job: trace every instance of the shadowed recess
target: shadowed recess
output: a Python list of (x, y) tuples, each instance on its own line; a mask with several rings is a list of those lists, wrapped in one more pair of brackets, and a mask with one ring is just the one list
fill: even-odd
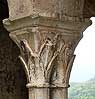
[(4, 19), (9, 17), (9, 12), (7, 0), (0, 0), (0, 19)]

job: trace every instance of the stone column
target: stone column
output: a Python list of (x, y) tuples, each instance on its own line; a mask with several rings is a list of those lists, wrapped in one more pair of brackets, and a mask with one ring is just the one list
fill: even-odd
[(49, 90), (49, 88), (41, 87), (36, 88), (38, 87), (29, 87), (29, 99), (50, 99)]
[(83, 36), (82, 33), (91, 23), (91, 21), (89, 20), (78, 21), (70, 20), (63, 20), (65, 21), (51, 19), (51, 18), (36, 16), (38, 17), (33, 17), (29, 16), (24, 18), (12, 21), (7, 21), (5, 22), (5, 26), (10, 32), (10, 36), (12, 40), (16, 43), (19, 48), (21, 53), (19, 57), (23, 65), (27, 78), (27, 85), (26, 85), (29, 90), (29, 99), (68, 99), (68, 94), (69, 80), (72, 67), (73, 63), (75, 58), (74, 51), (78, 43), (82, 37)]
[(74, 51), (78, 43), (82, 37), (82, 33), (91, 23), (89, 19), (86, 19), (86, 20), (82, 17), (83, 13), (84, 0), (46, 0), (8, 0), (9, 10), (9, 21), (8, 19), (5, 26), (10, 32), (10, 36), (12, 40), (16, 43), (19, 48), (21, 53), (19, 57), (23, 65), (23, 67), (26, 73), (27, 79), (27, 87), (29, 90), (29, 99), (66, 99), (68, 98), (68, 94), (69, 80), (72, 67), (75, 58)]

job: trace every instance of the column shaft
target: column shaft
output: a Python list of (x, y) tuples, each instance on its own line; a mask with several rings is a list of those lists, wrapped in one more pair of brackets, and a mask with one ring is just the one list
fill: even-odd
[(68, 99), (68, 89), (66, 88), (55, 88), (51, 89), (51, 99)]
[(49, 88), (29, 88), (29, 99), (50, 99), (50, 98), (49, 95), (50, 97), (49, 92)]

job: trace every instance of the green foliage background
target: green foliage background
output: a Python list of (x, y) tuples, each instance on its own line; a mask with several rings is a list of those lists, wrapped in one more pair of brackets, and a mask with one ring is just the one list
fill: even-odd
[(71, 83), (70, 85), (71, 87), (69, 89), (69, 99), (95, 99), (95, 77), (92, 79), (91, 79), (88, 81), (81, 83)]

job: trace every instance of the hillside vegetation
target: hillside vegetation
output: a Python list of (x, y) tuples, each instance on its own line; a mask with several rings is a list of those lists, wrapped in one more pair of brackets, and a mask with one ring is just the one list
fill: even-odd
[(95, 99), (95, 77), (92, 79), (91, 79), (88, 81), (81, 83), (71, 83), (70, 85), (71, 87), (69, 89), (69, 99)]

